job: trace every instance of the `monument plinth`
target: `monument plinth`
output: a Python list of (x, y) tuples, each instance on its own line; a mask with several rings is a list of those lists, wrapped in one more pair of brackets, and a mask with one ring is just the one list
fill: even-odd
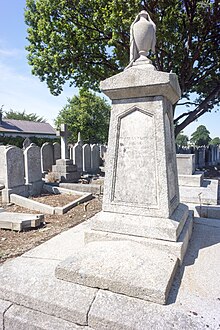
[[(87, 243), (85, 247), (70, 259), (60, 264), (55, 271), (58, 278), (88, 286), (96, 287), (159, 303), (165, 304), (178, 263), (182, 261), (190, 236), (192, 224), (192, 217), (186, 205), (180, 203), (179, 194), (173, 123), (173, 112), (172, 105), (177, 102), (180, 97), (180, 90), (176, 74), (157, 71), (148, 59), (144, 60), (143, 53), (148, 51), (155, 39), (155, 27), (149, 28), (149, 24), (153, 24), (150, 20), (147, 24), (143, 24), (150, 33), (149, 42), (141, 44), (142, 32), (138, 45), (139, 49), (133, 49), (137, 43), (133, 43), (130, 63), (124, 71), (101, 82), (101, 90), (112, 99), (112, 107), (110, 124), (102, 211), (93, 217), (91, 224), (91, 231), (87, 232), (85, 238)], [(147, 19), (148, 14), (141, 12), (139, 17)], [(140, 20), (138, 15), (133, 25)], [(135, 36), (139, 37), (136, 29)]]

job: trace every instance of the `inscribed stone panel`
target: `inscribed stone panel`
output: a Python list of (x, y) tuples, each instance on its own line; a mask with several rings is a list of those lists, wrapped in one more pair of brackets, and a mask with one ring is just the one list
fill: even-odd
[(135, 108), (135, 110), (129, 111), (123, 116), (119, 118), (117, 136), (115, 162), (114, 168), (112, 194), (111, 198), (114, 202), (138, 205), (145, 205), (156, 206), (158, 202), (157, 197), (157, 181), (156, 146), (155, 126), (154, 123), (154, 117), (146, 112)]

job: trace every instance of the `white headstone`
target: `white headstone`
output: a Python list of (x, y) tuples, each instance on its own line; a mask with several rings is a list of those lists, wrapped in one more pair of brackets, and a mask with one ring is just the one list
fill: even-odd
[(73, 165), (74, 163), (77, 167), (77, 169), (80, 173), (83, 169), (83, 155), (82, 148), (81, 144), (76, 143), (72, 149), (73, 161)]
[(84, 144), (82, 148), (83, 152), (83, 172), (90, 172), (91, 168), (91, 148), (89, 144)]

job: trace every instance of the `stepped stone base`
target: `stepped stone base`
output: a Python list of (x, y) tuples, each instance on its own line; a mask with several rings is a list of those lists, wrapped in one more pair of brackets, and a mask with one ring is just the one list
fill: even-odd
[(52, 172), (56, 180), (60, 181), (61, 182), (78, 182), (79, 178), (80, 178), (80, 174), (77, 169), (77, 166), (73, 164), (73, 161), (69, 159), (60, 159), (56, 161), (56, 165), (53, 165), (52, 168)]
[(126, 214), (106, 212), (104, 211), (100, 212), (94, 216), (92, 224), (92, 230), (98, 230), (108, 232), (130, 235), (164, 240), (174, 241), (176, 242), (179, 236), (188, 217), (188, 207), (184, 204), (180, 203), (170, 218), (149, 217)]
[(91, 222), (92, 230), (85, 232), (85, 241), (87, 244), (57, 266), (55, 273), (57, 278), (65, 281), (90, 287), (102, 289), (165, 305), (172, 282), (177, 269), (178, 265), (182, 263), (192, 231), (193, 213), (188, 211), (187, 205), (180, 204), (171, 219), (139, 217), (131, 215), (116, 214), (108, 212), (106, 217), (106, 212), (101, 212), (96, 216), (94, 216)]
[(161, 304), (165, 304), (178, 264), (178, 259), (174, 255), (166, 253), (161, 249), (154, 247), (147, 247), (137, 242), (121, 241), (100, 241), (87, 244), (84, 248), (69, 258), (58, 265), (55, 273), (57, 278), (70, 282), (96, 288), (107, 289), (110, 291), (154, 302)]
[(158, 247), (164, 251), (168, 253), (173, 254), (179, 259), (179, 263), (182, 264), (188, 245), (192, 233), (193, 225), (193, 213), (194, 212), (190, 211), (187, 220), (181, 233), (176, 242), (171, 241), (154, 239), (131, 235), (125, 235), (109, 232), (100, 231), (94, 230), (89, 230), (85, 231), (85, 237), (84, 239), (86, 244), (91, 242), (98, 241), (117, 241), (121, 240), (134, 241), (149, 247)]

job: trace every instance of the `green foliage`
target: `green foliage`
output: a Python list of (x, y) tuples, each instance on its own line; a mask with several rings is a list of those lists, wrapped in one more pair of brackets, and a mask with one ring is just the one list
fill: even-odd
[(216, 137), (212, 139), (209, 144), (212, 145), (220, 145), (220, 138), (218, 137)]
[(8, 111), (4, 111), (4, 119), (10, 119), (23, 120), (37, 122), (45, 122), (45, 119), (43, 117), (39, 117), (38, 115), (33, 113), (27, 114), (25, 111), (25, 109), (23, 112), (15, 111), (11, 109)]
[(199, 125), (196, 130), (191, 136), (190, 142), (194, 143), (197, 146), (207, 146), (211, 140), (210, 136), (209, 135), (210, 133), (204, 125)]
[(80, 131), (82, 140), (86, 143), (103, 143), (107, 142), (110, 113), (110, 105), (102, 98), (84, 89), (81, 89), (78, 96), (73, 96), (73, 99), (68, 99), (68, 103), (60, 112), (54, 124), (59, 128), (61, 123), (67, 123), (69, 132), (71, 132), (71, 136), (69, 137), (69, 141), (73, 143), (77, 141), (77, 135)]
[(41, 81), (45, 80), (52, 94), (57, 95), (61, 93), (63, 84), (67, 81), (79, 87), (84, 87), (98, 90), (100, 81), (121, 71), (129, 63), (129, 32), (130, 26), (140, 9), (146, 9), (150, 14), (157, 27), (157, 37), (156, 52), (154, 56), (150, 55), (157, 69), (166, 72), (175, 72), (178, 76), (183, 97), (189, 100), (191, 92), (199, 95), (193, 103), (195, 107), (192, 111), (183, 113), (175, 119), (176, 127), (176, 135), (190, 123), (208, 111), (212, 110), (215, 104), (219, 102), (218, 96), (220, 92), (219, 69), (219, 11), (218, 0), (201, 0), (195, 1), (187, 0), (183, 1), (179, 0), (123, 0), (119, 1), (110, 0), (26, 0), (25, 21), (28, 26), (28, 37), (29, 45), (27, 46), (29, 63), (32, 67), (33, 74), (39, 77)]
[(185, 135), (181, 132), (177, 135), (176, 140), (176, 142), (177, 146), (181, 147), (185, 146), (184, 147), (188, 145), (188, 143), (189, 139), (187, 135)]
[[(20, 148), (23, 148), (23, 142), (25, 139), (24, 137), (16, 136), (0, 136), (0, 145), (11, 145), (16, 146)], [(44, 138), (30, 137), (31, 142), (34, 143), (40, 147), (46, 142), (51, 142), (53, 143), (57, 141), (57, 142), (61, 142), (60, 141), (58, 138), (52, 139)]]

